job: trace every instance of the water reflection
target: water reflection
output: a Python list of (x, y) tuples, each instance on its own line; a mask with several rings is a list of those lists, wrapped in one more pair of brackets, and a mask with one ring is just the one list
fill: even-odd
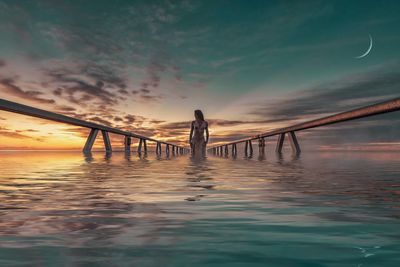
[[(302, 262), (307, 266), (321, 266), (328, 261), (334, 263), (342, 257), (355, 266), (366, 263), (363, 251), (373, 251), (372, 259), (381, 254), (386, 256), (378, 259), (383, 267), (386, 260), (395, 258), (399, 249), (399, 221), (400, 185), (398, 181), (400, 158), (398, 154), (354, 153), (326, 153), (294, 155), (271, 153), (255, 155), (253, 159), (211, 156), (200, 160), (186, 156), (161, 156), (116, 152), (109, 154), (95, 152), (88, 154), (68, 152), (0, 152), (0, 263), (7, 261), (29, 266), (31, 255), (43, 255), (48, 248), (60, 250), (53, 257), (41, 259), (44, 266), (63, 265), (65, 258), (74, 257), (80, 262), (96, 265), (100, 259), (112, 265), (134, 266), (143, 261), (144, 265), (157, 266), (159, 257), (168, 262), (181, 258), (183, 262), (173, 262), (169, 266), (180, 266), (192, 259), (199, 259), (192, 266), (204, 266), (216, 259), (226, 262), (239, 251), (246, 251), (245, 257), (240, 257), (246, 266), (266, 261), (272, 255), (278, 259), (284, 259), (288, 255), (280, 251), (292, 251), (290, 261)], [(96, 257), (87, 257), (90, 248)], [(316, 254), (310, 255), (310, 251), (318, 250)]]
[(89, 163), (93, 161), (93, 156), (92, 152), (84, 151), (83, 154), (86, 162)]
[[(207, 196), (207, 192), (214, 189), (214, 185), (212, 184), (213, 176), (213, 170), (212, 163), (206, 157), (200, 158), (191, 156), (187, 167), (185, 169), (186, 178), (189, 182), (188, 186), (191, 191), (195, 191), (197, 193), (193, 196), (188, 197), (184, 200), (191, 201), (198, 201), (202, 198)], [(200, 195), (197, 191), (201, 191)]]

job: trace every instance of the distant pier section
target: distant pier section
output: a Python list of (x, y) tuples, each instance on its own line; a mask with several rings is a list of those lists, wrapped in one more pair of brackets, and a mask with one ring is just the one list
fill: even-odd
[(246, 138), (214, 146), (213, 146), (207, 150), (213, 154), (221, 156), (223, 155), (227, 156), (229, 153), (229, 146), (231, 146), (231, 154), (236, 156), (238, 143), (245, 143), (244, 150), (245, 155), (253, 155), (253, 146), (252, 141), (258, 141), (258, 145), (260, 153), (264, 153), (265, 149), (265, 138), (278, 135), (278, 139), (275, 151), (278, 153), (282, 152), (285, 136), (288, 136), (292, 149), (295, 154), (300, 154), (301, 150), (295, 132), (299, 131), (323, 126), (353, 120), (400, 110), (400, 98), (396, 98), (391, 100), (355, 109), (336, 114), (313, 120), (274, 130)]
[(111, 133), (121, 135), (125, 137), (124, 143), (125, 151), (131, 151), (132, 138), (139, 139), (138, 150), (139, 153), (143, 152), (147, 154), (147, 142), (156, 142), (156, 152), (161, 155), (162, 149), (162, 145), (165, 145), (165, 153), (180, 154), (188, 153), (190, 149), (171, 143), (158, 140), (108, 126), (102, 125), (79, 119), (48, 111), (10, 101), (4, 99), (0, 99), (0, 110), (16, 113), (52, 121), (78, 126), (91, 129), (88, 137), (83, 149), (84, 152), (90, 152), (92, 148), (99, 131), (101, 131), (104, 143), (105, 150), (108, 152), (112, 152), (112, 147), (109, 135)]

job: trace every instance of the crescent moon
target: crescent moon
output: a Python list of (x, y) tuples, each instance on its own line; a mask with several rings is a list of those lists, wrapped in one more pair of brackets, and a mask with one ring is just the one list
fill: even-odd
[(373, 40), (370, 34), (369, 35), (370, 43), (368, 48), (366, 52), (359, 56), (355, 57), (355, 58), (359, 59), (363, 58), (369, 54), (372, 48), (373, 44)]

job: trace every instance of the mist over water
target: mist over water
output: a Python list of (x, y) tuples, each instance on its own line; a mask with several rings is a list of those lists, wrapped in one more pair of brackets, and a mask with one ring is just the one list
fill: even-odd
[(188, 155), (157, 158), (152, 152), (146, 157), (140, 157), (136, 154), (114, 153), (109, 155), (99, 152), (87, 155), (77, 152), (0, 152), (0, 266), (386, 266), (400, 266), (400, 153), (368, 152), (311, 152), (295, 157), (286, 152), (282, 157), (268, 152), (264, 158), (257, 155), (248, 160), (240, 154), (235, 158), (210, 156), (204, 160), (193, 160)]

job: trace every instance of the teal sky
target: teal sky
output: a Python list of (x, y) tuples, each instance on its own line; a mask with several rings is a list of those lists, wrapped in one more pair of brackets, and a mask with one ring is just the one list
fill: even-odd
[[(14, 1), (0, 0), (0, 97), (89, 119), (99, 117), (115, 126), (128, 127), (126, 116), (136, 116), (135, 127), (154, 132), (156, 128), (167, 127), (191, 120), (193, 109), (202, 108), (209, 119), (226, 121), (215, 125), (226, 128), (219, 133), (220, 140), (238, 137), (246, 131), (250, 133), (275, 126), (266, 122), (282, 119), (282, 123), (311, 118), (398, 96), (400, 91), (398, 73), (400, 50), (400, 1), (142, 1)], [(373, 47), (369, 55), (361, 59), (354, 58), (365, 52), (369, 45), (369, 34), (373, 39)], [(234, 136), (222, 133), (232, 129), (240, 133)]]

